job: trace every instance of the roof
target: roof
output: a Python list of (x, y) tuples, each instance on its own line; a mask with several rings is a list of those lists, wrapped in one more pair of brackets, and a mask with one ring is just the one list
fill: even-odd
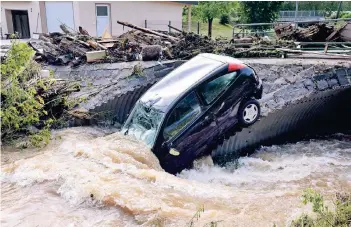
[(190, 60), (177, 68), (171, 72), (165, 77), (154, 85), (142, 96), (140, 100), (148, 105), (152, 105), (153, 107), (158, 109), (164, 112), (177, 100), (177, 98), (189, 90), (195, 84), (206, 79), (211, 76), (211, 72), (226, 64), (235, 62), (236, 63), (242, 64), (241, 62), (233, 58), (211, 54), (200, 54)]

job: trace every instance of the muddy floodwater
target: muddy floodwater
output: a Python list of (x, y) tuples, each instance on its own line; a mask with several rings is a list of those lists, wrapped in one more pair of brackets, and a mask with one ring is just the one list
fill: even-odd
[(300, 196), (305, 188), (312, 187), (330, 199), (338, 191), (351, 191), (351, 140), (349, 136), (341, 135), (279, 146), (264, 147), (258, 150), (253, 156), (241, 158), (226, 169), (204, 163), (195, 169), (182, 171), (177, 177), (162, 171), (157, 159), (146, 147), (134, 140), (115, 133), (105, 136), (104, 130), (93, 128), (70, 128), (54, 132), (52, 142), (40, 151), (27, 150), (15, 152), (5, 147), (2, 152), (1, 181), (1, 226), (134, 226), (138, 225), (149, 226), (188, 226), (196, 212), (203, 206), (204, 210), (199, 219), (193, 219), (195, 226), (203, 226), (212, 221), (220, 221), (217, 226), (287, 226), (295, 218), (303, 212), (307, 212), (310, 208), (301, 203)]

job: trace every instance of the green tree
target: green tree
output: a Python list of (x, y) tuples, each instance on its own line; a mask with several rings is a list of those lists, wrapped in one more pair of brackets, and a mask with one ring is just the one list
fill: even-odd
[(211, 1), (208, 1), (204, 2), (199, 2), (199, 4), (195, 7), (194, 8), (194, 16), (198, 18), (208, 22), (208, 36), (211, 37), (212, 35), (212, 23), (214, 18), (217, 18), (224, 14), (228, 13), (235, 3), (231, 2), (223, 2)]
[[(337, 11), (339, 3), (339, 1), (299, 1), (298, 4), (298, 10), (301, 11), (311, 11), (309, 10), (324, 11), (326, 14), (326, 16), (330, 16), (333, 11)], [(296, 2), (294, 1), (284, 1), (281, 7), (281, 10), (292, 11), (294, 11), (296, 6)], [(350, 11), (351, 9), (351, 1), (343, 1), (342, 4), (342, 10), (346, 11)]]
[[(278, 14), (278, 13), (283, 2), (271, 1), (272, 2), (264, 1), (245, 1), (247, 2), (242, 2), (240, 3), (241, 13), (241, 21), (245, 23), (268, 23), (272, 22), (277, 18)], [(262, 29), (265, 26), (261, 26)]]

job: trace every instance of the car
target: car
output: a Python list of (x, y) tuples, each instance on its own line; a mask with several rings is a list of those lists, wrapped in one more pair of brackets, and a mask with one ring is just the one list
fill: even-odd
[(218, 146), (218, 141), (236, 125), (246, 127), (256, 122), (260, 115), (260, 105), (258, 101), (262, 96), (262, 81), (251, 67), (236, 59), (226, 56), (204, 53), (194, 57), (171, 72), (147, 90), (136, 103), (122, 128), (121, 132), (125, 135), (131, 136), (147, 144), (158, 158), (163, 169), (170, 173), (174, 174), (191, 167), (194, 160), (203, 156), (210, 154), (212, 150)]

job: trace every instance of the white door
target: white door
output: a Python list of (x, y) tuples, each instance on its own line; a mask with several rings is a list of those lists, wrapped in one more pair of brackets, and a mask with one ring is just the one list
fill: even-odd
[(96, 26), (97, 36), (102, 36), (102, 35), (107, 27), (107, 29), (111, 34), (110, 23), (110, 12), (109, 5), (101, 4), (97, 4), (96, 7)]
[(59, 26), (63, 23), (67, 25), (69, 27), (73, 29), (75, 29), (74, 23), (73, 8), (73, 3), (71, 2), (54, 2), (46, 1), (45, 4), (46, 12), (47, 24), (48, 32), (62, 32), (62, 31)]

